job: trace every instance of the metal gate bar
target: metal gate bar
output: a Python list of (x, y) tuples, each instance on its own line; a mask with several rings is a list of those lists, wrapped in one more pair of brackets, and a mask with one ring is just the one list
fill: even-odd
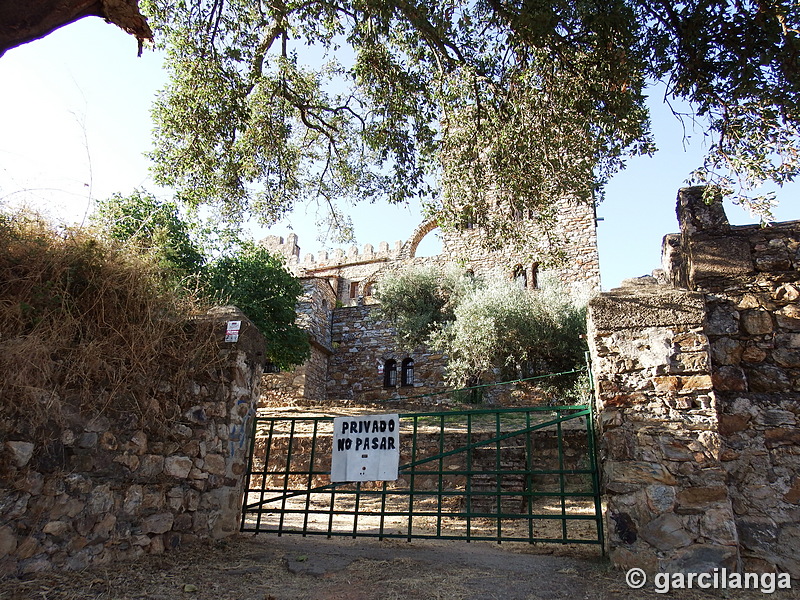
[(590, 407), (586, 405), (418, 413), (401, 415), (401, 457), (400, 478), (397, 482), (329, 483), (333, 420), (331, 416), (259, 417), (255, 418), (241, 523), (241, 531), (285, 534), (418, 539), (448, 539), (603, 544), (599, 486)]

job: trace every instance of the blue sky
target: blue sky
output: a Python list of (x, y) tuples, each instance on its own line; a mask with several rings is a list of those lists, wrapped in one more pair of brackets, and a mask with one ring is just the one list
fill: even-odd
[[(147, 51), (137, 59), (135, 39), (98, 18), (88, 18), (60, 30), (43, 39), (9, 51), (0, 60), (0, 197), (0, 203), (25, 203), (67, 222), (80, 222), (95, 198), (105, 198), (116, 192), (127, 193), (136, 187), (155, 188), (148, 174), (148, 161), (142, 154), (150, 148), (150, 105), (155, 94), (166, 82), (159, 55)], [(683, 128), (662, 103), (660, 92), (653, 91), (653, 127), (659, 151), (653, 158), (637, 157), (607, 186), (606, 199), (598, 208), (598, 216), (604, 218), (597, 227), (603, 289), (615, 288), (622, 279), (646, 274), (659, 266), (662, 235), (678, 230), (674, 210), (677, 191), (693, 168), (700, 164), (702, 155), (701, 132), (691, 138), (685, 149)], [(407, 239), (420, 221), (415, 207), (393, 207), (382, 204), (357, 204), (351, 209), (359, 245)], [(288, 220), (268, 231), (259, 230), (256, 235), (298, 233), (302, 253), (322, 250), (315, 227), (315, 206), (299, 206)], [(780, 189), (776, 220), (800, 219), (800, 183)], [(728, 218), (737, 225), (755, 221), (739, 207), (728, 206)]]

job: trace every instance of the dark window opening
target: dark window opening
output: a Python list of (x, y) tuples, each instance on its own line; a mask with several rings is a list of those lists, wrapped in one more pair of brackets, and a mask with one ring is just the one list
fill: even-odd
[(352, 299), (357, 297), (358, 293), (358, 282), (352, 282), (350, 285), (349, 297)]
[(403, 386), (414, 386), (414, 362), (412, 358), (407, 358), (402, 361), (401, 384)]
[(373, 283), (369, 283), (365, 285), (364, 292), (364, 296), (366, 297), (370, 297), (374, 295), (375, 284)]
[(397, 364), (395, 360), (391, 359), (384, 362), (384, 387), (396, 387), (397, 383)]

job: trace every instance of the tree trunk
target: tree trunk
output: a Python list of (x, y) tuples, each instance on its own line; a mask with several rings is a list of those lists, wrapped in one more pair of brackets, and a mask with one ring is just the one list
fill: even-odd
[(152, 41), (152, 32), (138, 9), (138, 0), (0, 0), (0, 57), (9, 49), (43, 37), (63, 26), (88, 16), (99, 16), (115, 24), (137, 38), (140, 55), (143, 41)]

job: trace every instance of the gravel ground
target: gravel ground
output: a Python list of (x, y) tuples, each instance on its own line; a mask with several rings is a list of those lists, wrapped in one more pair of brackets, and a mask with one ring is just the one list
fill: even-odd
[(196, 545), (171, 554), (147, 556), (135, 562), (116, 564), (75, 573), (42, 573), (22, 579), (0, 580), (0, 600), (313, 600), (453, 600), (472, 599), (524, 600), (597, 599), (632, 600), (667, 597), (688, 600), (722, 597), (731, 600), (763, 598), (798, 598), (795, 590), (765, 594), (760, 592), (675, 590), (660, 595), (651, 581), (638, 591), (627, 587), (624, 572), (612, 569), (596, 548), (583, 547), (426, 541), (415, 542), (264, 536), (238, 536), (212, 546)]

